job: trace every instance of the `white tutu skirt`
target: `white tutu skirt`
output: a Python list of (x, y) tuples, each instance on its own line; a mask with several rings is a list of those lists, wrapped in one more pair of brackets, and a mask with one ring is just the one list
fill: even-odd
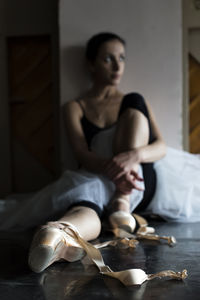
[[(80, 169), (76, 171), (67, 170), (63, 174), (57, 181), (47, 186), (33, 195), (24, 195), (22, 200), (20, 196), (18, 199), (15, 195), (11, 196), (4, 200), (0, 200), (0, 230), (11, 230), (15, 231), (27, 229), (44, 223), (50, 220), (55, 220), (64, 215), (69, 208), (80, 203), (85, 204), (89, 203), (97, 207), (99, 212), (103, 212), (111, 200), (115, 192), (115, 185), (107, 177), (89, 172), (83, 169)], [(96, 152), (99, 156), (108, 158), (112, 156), (112, 141), (115, 129), (115, 126), (99, 133), (93, 140), (92, 147), (92, 151)], [(131, 195), (130, 200), (130, 208), (132, 212), (143, 198), (143, 191), (134, 190)], [(139, 175), (143, 178), (142, 168), (140, 165), (139, 170)], [(137, 182), (141, 187), (145, 187), (143, 182)]]
[[(97, 207), (99, 212), (103, 212), (108, 205), (113, 196), (115, 191), (115, 187), (113, 183), (105, 177), (94, 174), (83, 169), (76, 171), (72, 171), (68, 170), (64, 172), (60, 179), (44, 188), (32, 196), (24, 196), (23, 199), (16, 199), (15, 195), (4, 200), (0, 200), (0, 230), (22, 230), (42, 224), (50, 220), (55, 220), (65, 214), (69, 208), (80, 203), (85, 206), (89, 206), (88, 203)], [(141, 202), (143, 195), (143, 191), (134, 191), (131, 196), (131, 211)], [(140, 168), (140, 176), (142, 176), (142, 168)]]
[[(85, 201), (97, 206), (102, 213), (111, 201), (115, 191), (115, 187), (113, 183), (105, 177), (100, 175), (89, 172), (83, 169), (76, 171), (65, 171), (59, 180), (47, 186), (38, 192), (32, 195), (25, 195), (23, 197), (10, 196), (8, 199), (0, 200), (0, 230), (13, 230), (15, 231), (27, 229), (44, 223), (49, 220), (55, 220), (63, 215), (71, 207)], [(193, 222), (200, 221), (200, 160), (198, 156), (170, 148), (168, 148), (166, 157), (155, 163), (155, 168), (157, 175), (157, 185), (155, 194), (150, 204), (147, 209), (147, 212), (157, 214), (170, 221), (185, 222)], [(99, 155), (107, 158), (112, 156), (112, 143), (115, 127), (99, 132), (93, 140), (92, 149)], [(133, 190), (130, 199), (130, 206), (132, 212), (142, 200), (143, 196), (143, 191)], [(143, 177), (141, 165), (138, 172)], [(137, 183), (144, 187), (142, 182)]]

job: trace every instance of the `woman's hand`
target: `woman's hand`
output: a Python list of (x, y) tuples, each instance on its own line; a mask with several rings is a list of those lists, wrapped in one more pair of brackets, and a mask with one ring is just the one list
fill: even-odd
[(137, 151), (136, 150), (133, 150), (125, 152), (119, 154), (115, 156), (109, 161), (105, 164), (104, 169), (104, 174), (111, 180), (115, 183), (117, 189), (121, 192), (127, 193), (131, 193), (132, 189), (143, 190), (142, 188), (138, 186), (136, 181), (143, 181), (143, 179), (138, 175), (139, 161), (139, 155)]
[[(135, 189), (143, 191), (143, 190), (144, 189), (137, 185), (137, 180), (134, 176), (130, 174), (127, 174), (120, 177), (120, 178), (114, 181), (114, 182), (116, 186), (116, 190), (121, 193), (127, 195), (132, 193), (133, 189)], [(138, 179), (141, 181), (143, 181), (143, 179)]]
[(141, 179), (138, 175), (138, 170), (140, 161), (139, 160), (139, 155), (137, 151), (135, 150), (130, 150), (132, 151), (128, 151), (120, 153), (116, 155), (110, 160), (106, 163), (104, 170), (107, 176), (113, 181), (118, 179), (124, 175), (128, 173), (130, 173), (136, 177), (136, 178)]

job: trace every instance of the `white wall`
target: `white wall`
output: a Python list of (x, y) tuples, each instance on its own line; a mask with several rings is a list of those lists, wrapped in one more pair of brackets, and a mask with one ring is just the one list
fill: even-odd
[[(182, 148), (182, 30), (181, 26), (182, 21), (181, 0), (153, 0), (149, 1), (145, 0), (100, 0), (102, 1), (94, 0), (60, 0), (60, 15), (59, 19), (60, 31), (60, 69), (61, 91), (61, 105), (67, 101), (80, 95), (87, 86), (88, 82), (83, 65), (83, 46), (88, 38), (92, 35), (102, 31), (110, 31), (115, 32), (123, 37), (127, 40), (127, 55), (126, 72), (121, 87), (124, 92), (135, 91), (141, 92), (151, 104), (155, 113), (157, 120), (167, 144), (176, 148)], [(66, 144), (66, 137), (63, 135), (62, 154), (63, 167), (70, 166)]]

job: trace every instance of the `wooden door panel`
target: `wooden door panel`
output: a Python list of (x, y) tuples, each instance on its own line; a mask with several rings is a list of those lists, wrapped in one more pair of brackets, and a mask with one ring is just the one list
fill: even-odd
[[(55, 154), (53, 129), (54, 115), (53, 107), (52, 76), (51, 40), (49, 36), (40, 36), (38, 37), (16, 37), (8, 39), (8, 55), (9, 77), (10, 101), (11, 131), (13, 143), (12, 146), (12, 151), (15, 151), (14, 141), (16, 140), (30, 156), (30, 159), (35, 160), (40, 164), (42, 169), (46, 169), (47, 174), (54, 174), (55, 164)], [(22, 174), (22, 170), (13, 170), (14, 176), (27, 176)], [(19, 164), (13, 162), (13, 168), (16, 168)], [(14, 191), (20, 192), (16, 186), (14, 183)], [(16, 155), (13, 155), (13, 159), (17, 160)], [(38, 167), (38, 176), (40, 176), (40, 171)], [(23, 160), (19, 158), (21, 161), (23, 166)], [(41, 177), (41, 187), (42, 183), (43, 179)], [(45, 184), (48, 183), (44, 179)]]
[(190, 152), (193, 153), (200, 153), (200, 124), (198, 124), (192, 131), (190, 134)]
[(193, 99), (193, 101), (191, 101), (190, 108), (190, 130), (194, 130), (192, 129), (199, 124), (200, 120), (200, 93), (198, 96)]
[(190, 104), (189, 109), (189, 116), (190, 120), (189, 127), (190, 131), (189, 135), (190, 147), (190, 152), (193, 153), (200, 153), (200, 63), (191, 55), (189, 55), (189, 92), (190, 90), (189, 97)]

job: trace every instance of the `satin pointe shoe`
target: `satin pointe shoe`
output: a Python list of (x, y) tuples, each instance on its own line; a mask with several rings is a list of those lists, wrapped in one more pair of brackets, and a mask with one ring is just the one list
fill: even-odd
[(119, 228), (124, 230), (130, 233), (133, 233), (136, 227), (136, 221), (134, 217), (129, 213), (124, 211), (120, 211), (120, 210), (113, 213), (109, 216), (109, 220), (110, 224), (113, 229)]
[(73, 225), (66, 222), (50, 222), (46, 225), (42, 226), (36, 233), (33, 239), (29, 252), (28, 263), (32, 271), (39, 273), (44, 270), (53, 263), (60, 260), (65, 260), (69, 262), (73, 262), (81, 259), (85, 254), (85, 252), (80, 245), (74, 239), (70, 233), (71, 232), (66, 230), (69, 228), (73, 228), (73, 230), (77, 232), (77, 229)]

